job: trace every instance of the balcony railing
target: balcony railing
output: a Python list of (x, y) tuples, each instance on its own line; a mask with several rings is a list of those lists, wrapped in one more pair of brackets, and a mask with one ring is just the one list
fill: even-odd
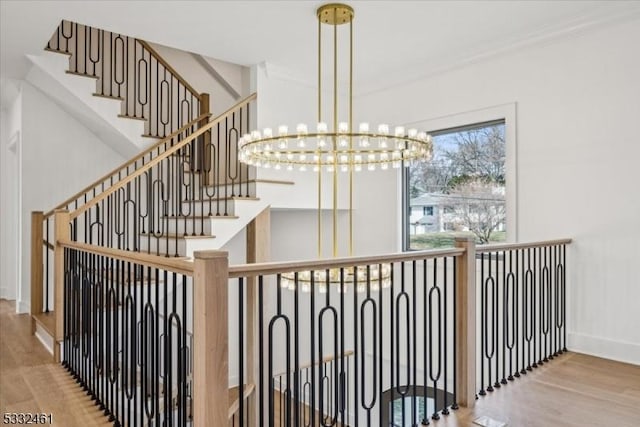
[[(194, 262), (89, 245), (70, 240), (70, 213), (57, 211), (54, 260), (56, 267), (56, 342), (62, 345), (62, 361), (104, 412), (121, 425), (152, 424), (210, 426), (313, 426), (416, 425), (447, 416), (460, 406), (473, 406), (478, 390), (486, 392), (551, 359), (565, 350), (566, 240), (525, 244), (476, 247), (472, 240), (458, 240), (456, 248), (375, 256), (297, 262), (248, 264), (229, 267), (225, 251), (196, 252)], [(260, 233), (259, 227), (250, 227), (249, 234)]]

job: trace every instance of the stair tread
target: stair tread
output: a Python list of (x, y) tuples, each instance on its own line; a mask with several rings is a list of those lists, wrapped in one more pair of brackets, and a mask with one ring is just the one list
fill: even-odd
[(217, 236), (213, 235), (186, 235), (174, 233), (168, 233), (161, 236), (156, 236), (152, 234), (146, 233), (140, 233), (140, 236), (156, 238), (156, 239), (160, 239), (169, 237), (170, 238), (193, 239), (203, 239), (214, 238)]
[(147, 120), (146, 118), (141, 116), (139, 117), (135, 116), (131, 116), (123, 114), (118, 114), (118, 116), (116, 117), (127, 119), (137, 120), (141, 121), (145, 121)]
[(122, 97), (112, 95), (108, 95), (96, 93), (92, 93), (93, 96), (103, 98), (116, 100), (120, 101), (124, 101), (124, 98)]
[(33, 314), (33, 317), (36, 321), (47, 333), (53, 337), (55, 334), (55, 325), (56, 321), (55, 316), (55, 311), (51, 311), (47, 313), (39, 313)]
[(65, 73), (68, 74), (84, 77), (95, 79), (100, 79), (98, 78), (100, 77), (89, 74), (79, 72), (68, 70), (66, 70)]
[(289, 185), (293, 185), (296, 183), (292, 181), (281, 180), (267, 179), (251, 179), (240, 183), (222, 183), (214, 185), (209, 185), (206, 187), (223, 187), (229, 185), (243, 185), (247, 183), (265, 183), (276, 184)]
[(228, 200), (237, 200), (244, 201), (242, 200), (254, 201), (258, 201), (261, 199), (257, 197), (248, 196), (250, 197), (238, 196), (234, 196), (222, 197), (218, 198), (214, 196), (210, 199), (199, 199), (187, 200), (183, 200), (183, 203), (199, 203), (201, 202), (208, 203), (209, 201), (214, 202)]
[(184, 221), (186, 219), (187, 221), (191, 219), (239, 219), (239, 217), (238, 216), (230, 215), (220, 215), (218, 216), (214, 215), (210, 216), (194, 215), (196, 216), (191, 215), (189, 216), (164, 216), (161, 218), (176, 220), (180, 220)]
[(49, 52), (61, 54), (69, 56), (70, 56), (74, 55), (70, 52), (66, 52), (59, 50), (53, 49), (46, 47), (45, 46), (44, 50)]
[[(236, 386), (229, 389), (229, 413), (228, 417), (231, 419), (236, 412), (238, 411), (239, 407), (239, 402), (240, 386)], [(251, 383), (244, 385), (244, 393), (243, 400), (246, 400), (253, 393), (255, 389), (255, 385)]]

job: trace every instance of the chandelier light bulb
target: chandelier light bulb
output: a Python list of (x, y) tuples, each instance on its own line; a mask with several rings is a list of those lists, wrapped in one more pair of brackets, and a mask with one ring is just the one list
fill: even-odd
[(381, 135), (388, 135), (389, 133), (389, 126), (386, 124), (380, 124), (378, 127), (378, 133)]
[(288, 127), (285, 125), (280, 125), (278, 128), (278, 132), (279, 136), (287, 136), (288, 132)]
[(317, 132), (320, 133), (327, 133), (328, 129), (328, 127), (326, 123), (324, 122), (319, 122), (317, 125)]
[(405, 130), (403, 126), (397, 126), (395, 127), (395, 131), (394, 133), (396, 137), (403, 137), (405, 133)]
[(263, 134), (264, 138), (271, 138), (273, 136), (272, 129), (270, 128), (264, 128), (263, 130)]
[(407, 131), (407, 133), (408, 137), (412, 138), (416, 138), (418, 132), (417, 129), (413, 128), (412, 128)]
[(345, 133), (349, 132), (349, 127), (348, 123), (344, 122), (340, 122), (338, 126), (338, 132), (341, 133)]
[(301, 123), (297, 125), (296, 130), (299, 136), (300, 135), (306, 135), (308, 132), (307, 125), (303, 123)]

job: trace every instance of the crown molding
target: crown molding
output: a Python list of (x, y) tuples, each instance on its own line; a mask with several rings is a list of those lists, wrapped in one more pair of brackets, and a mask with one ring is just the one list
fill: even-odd
[(437, 66), (433, 66), (433, 62), (414, 64), (409, 69), (417, 70), (412, 73), (406, 73), (406, 67), (401, 78), (396, 72), (397, 78), (392, 77), (387, 79), (388, 84), (377, 88), (355, 91), (354, 96), (359, 97), (366, 96), (420, 80), (428, 78), (457, 69), (531, 48), (559, 42), (565, 39), (585, 34), (591, 31), (640, 19), (640, 1), (635, 8), (628, 10), (619, 8), (615, 13), (604, 16), (591, 13), (587, 13), (561, 25), (550, 25), (546, 27), (542, 27), (523, 38), (502, 43), (480, 53), (475, 53), (471, 51), (462, 52), (443, 60), (439, 61)]

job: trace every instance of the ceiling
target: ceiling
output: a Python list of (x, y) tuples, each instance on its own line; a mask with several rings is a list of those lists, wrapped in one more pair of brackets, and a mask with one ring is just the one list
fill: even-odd
[[(21, 78), (29, 67), (24, 54), (38, 53), (63, 18), (235, 63), (249, 65), (265, 62), (295, 78), (313, 82), (316, 74), (317, 40), (316, 8), (325, 2), (313, 1), (56, 1), (4, 1), (0, 2), (1, 28), (1, 73), (3, 78)], [(404, 1), (347, 1), (355, 10), (354, 31), (356, 88), (360, 93), (380, 89), (403, 81), (438, 72), (489, 56), (560, 36), (617, 21), (640, 16), (640, 1)]]

